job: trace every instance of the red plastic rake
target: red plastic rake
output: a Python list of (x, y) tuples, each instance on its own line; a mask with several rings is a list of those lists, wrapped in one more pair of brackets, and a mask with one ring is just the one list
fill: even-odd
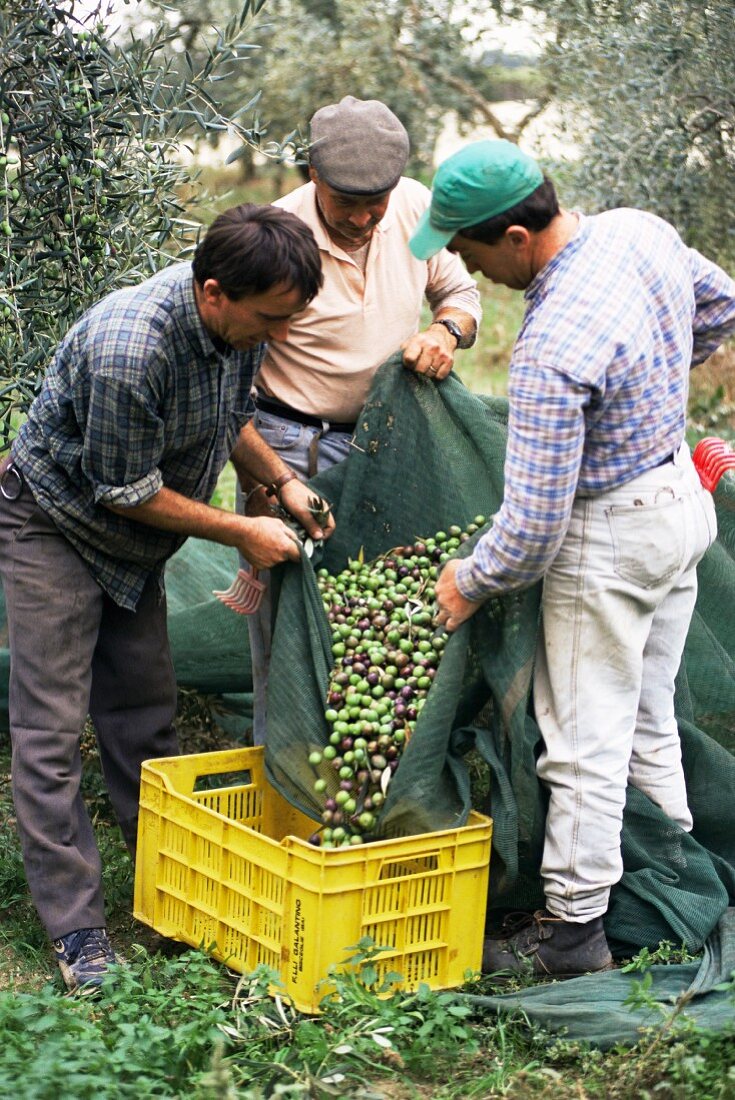
[(735, 468), (735, 453), (725, 441), (717, 437), (708, 437), (701, 440), (696, 446), (693, 452), (692, 458), (704, 488), (712, 492), (723, 474), (726, 470)]
[(219, 591), (213, 591), (213, 595), (229, 608), (240, 614), (253, 614), (259, 607), (266, 587), (265, 583), (258, 579), (258, 570), (252, 566), (250, 571), (239, 569), (237, 575), (228, 589)]

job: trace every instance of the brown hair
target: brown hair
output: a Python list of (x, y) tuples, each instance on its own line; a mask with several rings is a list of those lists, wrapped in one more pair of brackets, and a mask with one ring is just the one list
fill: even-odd
[(237, 300), (246, 296), (265, 293), (280, 283), (298, 289), (305, 303), (311, 301), (320, 289), (323, 280), (319, 251), (311, 229), (297, 216), (274, 206), (245, 203), (226, 210), (215, 219), (196, 249), (193, 262), (193, 272), (196, 281), (201, 287), (207, 279), (215, 279), (229, 299)]

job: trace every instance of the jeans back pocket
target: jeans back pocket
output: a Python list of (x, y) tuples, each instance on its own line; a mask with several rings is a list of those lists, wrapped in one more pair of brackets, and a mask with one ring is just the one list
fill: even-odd
[(611, 506), (606, 511), (614, 554), (614, 568), (619, 577), (641, 588), (650, 589), (666, 582), (683, 567), (686, 544), (684, 500), (672, 497), (663, 501), (648, 502)]

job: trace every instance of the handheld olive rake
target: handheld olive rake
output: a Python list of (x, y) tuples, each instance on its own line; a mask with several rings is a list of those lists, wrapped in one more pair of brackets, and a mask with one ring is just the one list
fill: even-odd
[[(231, 585), (225, 590), (214, 590), (212, 594), (224, 604), (236, 613), (248, 615), (256, 613), (261, 603), (267, 584), (259, 579), (259, 570), (252, 565), (249, 571), (242, 568), (239, 569)], [(314, 541), (306, 536), (303, 543), (304, 551), (307, 557), (311, 557), (314, 549)]]
[(735, 454), (729, 444), (717, 437), (706, 437), (697, 444), (691, 456), (703, 487), (712, 493), (723, 474), (729, 469), (735, 469)]
[(258, 579), (258, 569), (252, 566), (250, 571), (240, 568), (237, 573), (231, 585), (225, 590), (213, 590), (213, 595), (232, 610), (238, 613), (247, 615), (255, 613), (259, 607), (267, 584)]
[[(230, 586), (225, 590), (214, 590), (213, 595), (233, 611), (247, 615), (255, 613), (260, 606), (266, 586), (265, 582), (259, 580), (257, 567), (251, 566), (250, 571), (240, 568)], [(316, 544), (321, 546), (321, 539), (316, 543), (309, 537), (304, 529), (278, 504), (270, 508), (272, 514), (284, 520), (297, 534), (306, 556), (311, 559)], [(331, 505), (320, 496), (309, 497), (309, 509), (321, 525), (327, 521)]]

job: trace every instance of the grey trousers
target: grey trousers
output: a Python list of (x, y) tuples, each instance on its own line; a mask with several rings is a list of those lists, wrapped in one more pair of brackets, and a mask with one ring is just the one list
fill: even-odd
[(9, 711), (12, 747), (12, 789), (27, 881), (39, 916), (52, 940), (80, 928), (105, 925), (100, 856), (80, 789), (81, 773), (80, 739), (88, 713), (94, 724), (106, 785), (125, 840), (132, 853), (135, 849), (141, 761), (179, 752), (173, 723), (176, 707), (176, 685), (167, 636), (165, 600), (156, 581), (149, 582), (134, 613), (118, 606), (99, 586), (82, 558), (25, 489), (16, 501), (0, 500), (0, 571), (5, 595), (10, 651)]

